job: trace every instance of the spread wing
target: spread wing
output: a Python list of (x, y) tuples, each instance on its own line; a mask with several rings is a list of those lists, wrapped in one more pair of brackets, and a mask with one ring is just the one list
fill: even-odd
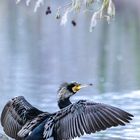
[(9, 136), (18, 140), (21, 140), (17, 135), (18, 132), (27, 121), (34, 118), (35, 117), (39, 114), (43, 112), (39, 110), (34, 107), (29, 103), (27, 102), (23, 96), (18, 96), (20, 97), (16, 97), (9, 101), (5, 106), (2, 112), (1, 117), (1, 123), (6, 134)]
[(82, 100), (67, 107), (57, 112), (52, 121), (51, 122), (53, 123), (48, 122), (46, 123), (44, 133), (44, 137), (48, 138), (48, 137), (52, 136), (49, 134), (51, 133), (53, 128), (53, 134), (55, 138), (59, 140), (64, 139), (66, 140), (76, 138), (74, 137), (79, 137), (85, 133), (89, 134), (98, 131), (104, 130), (113, 126), (124, 125), (126, 124), (124, 123), (129, 123), (129, 120), (133, 120), (130, 118), (134, 116), (118, 108), (103, 104), (97, 103), (89, 102)]

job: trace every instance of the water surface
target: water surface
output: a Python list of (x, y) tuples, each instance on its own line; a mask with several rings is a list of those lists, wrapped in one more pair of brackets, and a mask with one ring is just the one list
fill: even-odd
[(6, 1), (0, 1), (0, 86), (0, 96), (1, 100), (0, 105), (0, 111), (1, 111), (5, 103), (10, 99), (16, 96), (22, 95), (26, 97), (31, 104), (45, 111), (53, 112), (58, 110), (56, 93), (59, 86), (62, 82), (69, 81), (77, 81), (83, 83), (92, 83), (94, 84), (93, 88), (85, 89), (72, 98), (72, 101), (76, 101), (80, 99), (89, 99), (97, 102), (101, 102), (116, 106), (126, 110), (133, 114), (135, 116), (132, 122), (124, 127), (113, 128), (94, 134), (80, 138), (81, 139), (108, 140), (112, 139), (119, 140), (140, 140), (140, 116), (139, 118), (140, 110), (140, 54), (140, 27), (140, 16), (138, 10), (131, 5), (124, 7), (120, 0), (117, 6), (117, 13), (115, 21), (109, 25), (104, 22), (99, 23), (93, 32), (94, 33), (89, 33), (89, 23), (91, 15), (82, 15), (76, 18), (77, 24), (77, 28), (71, 25), (70, 18), (68, 24), (64, 27), (60, 26), (58, 21), (55, 20), (54, 16), (45, 16), (45, 6), (42, 10), (40, 9), (37, 13), (33, 13), (33, 5), (29, 7), (25, 6), (24, 2), (21, 2), (18, 6), (12, 1), (4, 0)]

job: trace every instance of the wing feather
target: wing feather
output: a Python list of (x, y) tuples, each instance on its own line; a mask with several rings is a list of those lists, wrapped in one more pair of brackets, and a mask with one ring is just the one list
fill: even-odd
[[(119, 119), (125, 122), (129, 123), (129, 121), (127, 117), (127, 115), (123, 114), (123, 111), (122, 114), (120, 111), (120, 113), (116, 111), (109, 108), (108, 110), (112, 113)], [(121, 113), (121, 115), (119, 114)]]
[(17, 135), (18, 132), (26, 122), (30, 119), (34, 118), (37, 114), (41, 113), (43, 112), (35, 108), (29, 103), (27, 102), (23, 96), (19, 96), (17, 97), (16, 97), (9, 101), (5, 106), (2, 112), (1, 117), (1, 123), (6, 134), (9, 136), (18, 140), (18, 139), (21, 140), (20, 139)]
[[(53, 119), (55, 123), (54, 124), (54, 130), (56, 134), (56, 136), (59, 135), (59, 138), (67, 140), (70, 139), (77, 137), (79, 137), (85, 133), (89, 134), (98, 131), (104, 130), (113, 126), (124, 125), (126, 124), (124, 123), (129, 123), (129, 120), (131, 120), (133, 116), (129, 113), (118, 108), (110, 106), (103, 104), (90, 102), (83, 100), (82, 100), (72, 104), (65, 108), (60, 110), (61, 111), (56, 112), (55, 116)], [(61, 131), (57, 131), (58, 128)]]
[(78, 135), (79, 138), (81, 134), (80, 127), (78, 125), (78, 117), (75, 118), (76, 131), (75, 137)]
[(104, 130), (108, 127), (106, 125), (105, 127), (100, 116), (98, 113), (99, 112), (95, 113), (95, 117), (100, 127), (100, 130)]
[(109, 116), (110, 114), (110, 118), (116, 125), (120, 125), (124, 126), (125, 124), (125, 123), (116, 117), (115, 114), (114, 114), (108, 110), (106, 110), (106, 114), (107, 112)]
[(77, 133), (76, 121), (75, 122), (76, 118), (76, 116), (73, 121), (73, 126), (74, 130), (73, 128), (74, 137), (76, 137), (78, 132)]
[(96, 131), (100, 131), (100, 127), (96, 119), (94, 114), (92, 112), (91, 114), (91, 118), (94, 124), (95, 128)]
[(98, 112), (98, 114), (105, 125), (106, 127), (107, 125), (107, 129), (108, 128), (112, 126), (111, 122), (107, 119), (108, 118), (101, 113), (103, 112)]
[(82, 122), (80, 117), (77, 116), (76, 120), (77, 122), (77, 126), (79, 130), (81, 135), (79, 137), (82, 135), (84, 135), (83, 126), (82, 128), (82, 123), (80, 122)]

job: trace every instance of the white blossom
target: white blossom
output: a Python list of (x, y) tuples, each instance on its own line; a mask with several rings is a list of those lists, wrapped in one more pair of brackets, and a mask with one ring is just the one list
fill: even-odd
[(91, 20), (90, 27), (90, 31), (91, 33), (93, 29), (96, 25), (97, 23), (97, 19), (98, 21), (101, 17), (101, 11), (96, 11), (98, 12), (93, 13)]
[(30, 5), (31, 0), (26, 0), (26, 5), (29, 6), (29, 3)]
[(17, 0), (16, 3), (17, 4), (22, 0)]
[(63, 25), (65, 25), (68, 19), (68, 16), (69, 10), (67, 10), (62, 17), (61, 22), (60, 24)]
[(82, 6), (83, 0), (73, 0), (72, 4), (72, 8), (75, 10), (80, 10), (81, 6)]
[(113, 0), (109, 0), (109, 6), (108, 4), (107, 14), (111, 16), (114, 16), (115, 14), (115, 6), (113, 2), (111, 1)]
[[(59, 7), (56, 14), (56, 18), (59, 19), (61, 18), (60, 24), (63, 25), (65, 25), (67, 23), (68, 19), (68, 14), (70, 14), (72, 12), (86, 11), (93, 12), (91, 19), (90, 26), (90, 32), (92, 31), (95, 26), (96, 26), (98, 21), (102, 19), (106, 19), (107, 22), (110, 23), (112, 19), (115, 15), (115, 6), (113, 2), (113, 0), (70, 0), (70, 2), (68, 2), (64, 5)], [(36, 3), (35, 2), (34, 12), (36, 12), (39, 7), (44, 4), (44, 0), (34, 0)], [(99, 7), (97, 11), (95, 11), (94, 4), (94, 3), (98, 3)], [(33, 0), (25, 0), (27, 7)], [(17, 5), (21, 0), (16, 0)], [(62, 16), (61, 13), (64, 13)]]
[(37, 0), (36, 4), (35, 5), (34, 12), (36, 12), (39, 7), (44, 4), (44, 0)]
[(57, 10), (56, 17), (56, 19), (60, 19), (61, 18), (60, 9), (59, 7)]

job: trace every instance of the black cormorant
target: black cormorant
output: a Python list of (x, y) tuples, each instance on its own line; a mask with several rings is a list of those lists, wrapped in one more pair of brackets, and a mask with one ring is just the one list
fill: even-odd
[(50, 113), (41, 111), (34, 107), (29, 103), (25, 99), (23, 96), (16, 97), (9, 101), (5, 106), (2, 112), (1, 117), (1, 123), (3, 127), (4, 131), (8, 136), (17, 140), (48, 140), (51, 136), (55, 140), (69, 140), (74, 138), (79, 137), (85, 134), (89, 134), (94, 133), (98, 131), (104, 130), (113, 126), (124, 125), (130, 121), (128, 120), (132, 120), (133, 115), (127, 112), (115, 107), (108, 105), (100, 103), (91, 102), (84, 100), (80, 100), (72, 104), (70, 101), (70, 97), (79, 91), (80, 89), (91, 85), (92, 84), (84, 85), (74, 82), (70, 83), (63, 83), (58, 91), (58, 105), (60, 110), (54, 113)]

